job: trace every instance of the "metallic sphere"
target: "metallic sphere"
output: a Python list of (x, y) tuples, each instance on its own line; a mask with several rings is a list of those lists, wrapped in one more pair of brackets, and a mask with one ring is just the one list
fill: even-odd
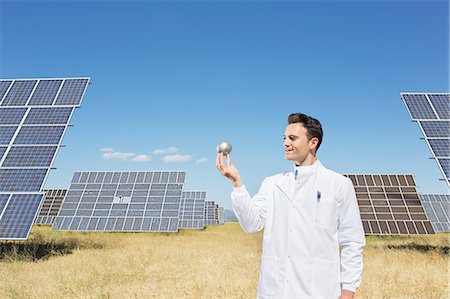
[(219, 143), (217, 147), (217, 152), (225, 154), (225, 155), (230, 153), (232, 149), (232, 148), (231, 144), (227, 141), (223, 141)]

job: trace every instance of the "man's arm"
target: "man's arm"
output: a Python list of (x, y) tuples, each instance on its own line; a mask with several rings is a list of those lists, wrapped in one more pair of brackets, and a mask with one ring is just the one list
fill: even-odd
[(267, 198), (265, 190), (266, 188), (264, 182), (257, 194), (252, 199), (241, 180), (239, 172), (233, 163), (228, 153), (226, 156), (226, 165), (224, 162), (224, 157), (222, 153), (218, 153), (216, 161), (216, 165), (220, 173), (231, 180), (234, 188), (231, 194), (232, 204), (233, 210), (242, 228), (248, 233), (256, 232), (261, 230), (264, 227), (266, 214), (266, 198)]
[(339, 242), (342, 247), (341, 254), (341, 279), (342, 293), (340, 298), (353, 298), (350, 293), (354, 293), (361, 283), (362, 272), (363, 268), (362, 252), (365, 245), (365, 236), (360, 216), (358, 204), (353, 185), (350, 179), (346, 179), (345, 185), (342, 191), (342, 198), (341, 196), (338, 206), (339, 228)]

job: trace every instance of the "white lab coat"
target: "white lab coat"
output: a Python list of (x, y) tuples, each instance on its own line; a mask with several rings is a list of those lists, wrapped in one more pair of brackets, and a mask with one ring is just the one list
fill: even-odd
[[(365, 244), (365, 238), (354, 189), (351, 180), (322, 166), (317, 160), (309, 171), (313, 169), (313, 173), (303, 185), (294, 176), (293, 171), (268, 177), (264, 180), (258, 193), (252, 199), (245, 187), (235, 188), (231, 195), (233, 208), (241, 226), (248, 233), (257, 232), (264, 228), (263, 246), (260, 273), (257, 294), (257, 298), (338, 298), (342, 289), (354, 291), (360, 286), (363, 266), (362, 251)], [(339, 254), (339, 245), (343, 247)]]

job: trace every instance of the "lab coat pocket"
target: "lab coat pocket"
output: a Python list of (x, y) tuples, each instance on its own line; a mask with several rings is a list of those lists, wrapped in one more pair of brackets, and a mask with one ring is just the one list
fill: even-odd
[(263, 295), (272, 296), (282, 296), (282, 289), (281, 262), (280, 258), (275, 256), (264, 256), (263, 254), (261, 261), (260, 278), (258, 286), (258, 292)]
[(316, 226), (323, 229), (333, 232), (337, 229), (337, 225), (336, 202), (321, 202), (315, 204), (314, 221)]
[(313, 271), (313, 297), (338, 298), (341, 292), (340, 289), (340, 266), (339, 262), (322, 259), (318, 258), (314, 258)]

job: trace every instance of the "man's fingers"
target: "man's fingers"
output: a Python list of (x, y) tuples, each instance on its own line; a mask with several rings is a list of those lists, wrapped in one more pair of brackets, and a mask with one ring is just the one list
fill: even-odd
[(230, 156), (228, 153), (226, 154), (227, 166), (229, 168), (231, 168), (231, 161)]

